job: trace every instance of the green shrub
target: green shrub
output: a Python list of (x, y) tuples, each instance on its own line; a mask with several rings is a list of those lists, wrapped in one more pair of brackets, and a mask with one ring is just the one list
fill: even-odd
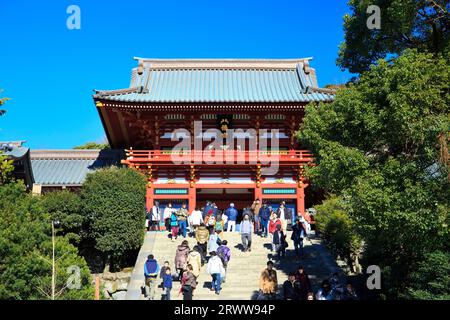
[(355, 258), (358, 254), (361, 247), (361, 241), (356, 232), (354, 222), (348, 215), (346, 206), (342, 198), (336, 197), (331, 197), (323, 202), (322, 205), (314, 206), (317, 211), (316, 218), (316, 226), (321, 233), (327, 245), (334, 255), (338, 255), (342, 258), (346, 260), (353, 272), (354, 268)]
[(111, 167), (111, 168), (102, 169), (88, 175), (82, 189), (81, 196), (83, 213), (88, 221), (89, 225), (89, 234), (95, 242), (95, 247), (104, 254), (112, 269), (115, 269), (120, 261), (126, 258), (128, 252), (134, 250), (138, 250), (142, 243), (143, 239), (143, 226), (145, 219), (145, 191), (146, 181), (143, 175), (132, 169)]

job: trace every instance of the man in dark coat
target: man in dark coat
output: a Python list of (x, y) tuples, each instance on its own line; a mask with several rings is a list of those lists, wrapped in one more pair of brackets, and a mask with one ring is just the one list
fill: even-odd
[(275, 250), (279, 259), (283, 257), (284, 259), (285, 255), (286, 245), (286, 241), (285, 239), (286, 237), (284, 233), (281, 229), (281, 225), (278, 224), (276, 227), (276, 230), (273, 235), (273, 243), (275, 246)]
[(259, 212), (259, 216), (261, 224), (261, 230), (262, 228), (261, 236), (264, 237), (268, 237), (268, 225), (271, 213), (269, 208), (265, 202), (261, 208), (260, 208)]
[(295, 273), (291, 272), (288, 277), (288, 280), (285, 281), (283, 285), (283, 296), (285, 300), (299, 300), (300, 298), (300, 284), (296, 279)]
[(303, 240), (306, 235), (306, 230), (300, 219), (297, 219), (295, 224), (292, 228), (292, 232), (291, 239), (294, 243), (295, 254), (296, 252), (297, 257), (299, 257), (303, 256)]

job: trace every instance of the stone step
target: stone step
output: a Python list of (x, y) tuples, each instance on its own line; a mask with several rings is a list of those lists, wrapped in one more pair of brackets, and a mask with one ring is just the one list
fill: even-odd
[[(219, 300), (230, 299), (247, 300), (256, 298), (259, 287), (259, 278), (261, 271), (265, 268), (267, 260), (272, 257), (269, 238), (263, 238), (253, 235), (252, 252), (241, 252), (241, 236), (237, 233), (224, 233), (221, 237), (227, 240), (231, 251), (231, 259), (228, 265), (226, 281), (223, 285), (221, 294), (217, 295), (210, 291), (211, 278), (206, 272), (206, 265), (202, 267), (198, 282), (198, 286), (194, 293), (194, 300)], [(299, 264), (303, 264), (310, 276), (311, 281), (314, 287), (318, 286), (323, 278), (328, 277), (335, 269), (335, 262), (318, 240), (304, 242), (305, 257), (300, 260), (294, 258), (292, 241), (290, 241), (290, 233), (288, 233), (289, 246), (287, 252), (287, 258), (279, 262), (275, 260), (275, 269), (277, 270), (279, 285), (285, 281), (288, 273), (295, 270)], [(161, 266), (165, 260), (169, 261), (173, 270), (174, 259), (177, 247), (184, 239), (180, 238), (172, 242), (167, 236), (167, 232), (153, 233), (146, 233), (144, 244), (140, 252), (128, 290), (127, 299), (144, 299), (138, 290), (143, 283), (143, 265), (148, 254), (153, 253)], [(182, 300), (182, 295), (178, 296), (180, 282), (173, 282), (172, 300)], [(186, 238), (191, 248), (196, 244), (195, 238)], [(162, 289), (157, 289), (155, 299), (161, 299)]]

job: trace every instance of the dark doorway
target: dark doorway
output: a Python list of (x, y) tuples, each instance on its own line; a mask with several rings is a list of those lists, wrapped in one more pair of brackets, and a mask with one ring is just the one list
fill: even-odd
[(229, 207), (230, 203), (234, 203), (239, 212), (239, 216), (241, 216), (243, 209), (247, 206), (251, 206), (254, 200), (254, 189), (250, 189), (222, 188), (204, 188), (202, 189), (197, 189), (197, 196), (196, 203), (199, 208), (204, 207), (208, 200), (215, 203), (220, 211), (225, 211)]

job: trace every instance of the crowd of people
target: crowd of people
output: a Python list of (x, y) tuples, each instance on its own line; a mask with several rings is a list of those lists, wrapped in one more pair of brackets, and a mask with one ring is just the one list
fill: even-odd
[(278, 285), (277, 274), (272, 261), (267, 261), (267, 268), (263, 270), (260, 276), (260, 289), (257, 298), (259, 300), (274, 300), (278, 298), (286, 300), (359, 300), (352, 283), (349, 280), (344, 288), (337, 273), (334, 273), (329, 279), (323, 280), (321, 287), (317, 290), (316, 294), (314, 294), (310, 280), (303, 266), (300, 265), (296, 271), (289, 273), (288, 278), (282, 285), (281, 290)]
[[(189, 213), (185, 202), (177, 210), (169, 202), (162, 212), (157, 201), (147, 213), (146, 224), (148, 231), (163, 231), (159, 226), (164, 225), (169, 237), (174, 241), (180, 236), (184, 239), (176, 250), (173, 271), (170, 267), (170, 263), (166, 260), (161, 270), (153, 255), (149, 255), (144, 267), (145, 282), (144, 293), (148, 299), (154, 299), (157, 279), (161, 279), (160, 287), (163, 291), (163, 299), (170, 300), (173, 281), (180, 281), (181, 287), (178, 294), (183, 296), (183, 300), (192, 300), (195, 291), (202, 266), (207, 264), (206, 269), (211, 278), (211, 289), (215, 294), (220, 295), (222, 285), (226, 280), (226, 269), (231, 257), (231, 251), (224, 236), (224, 232), (240, 232), (243, 252), (251, 252), (252, 237), (256, 235), (270, 240), (270, 248), (273, 253), (272, 257), (281, 261), (286, 257), (286, 250), (288, 246), (287, 231), (292, 230), (290, 240), (292, 241), (296, 258), (302, 258), (304, 254), (303, 243), (310, 230), (310, 224), (300, 215), (293, 214), (291, 209), (282, 201), (276, 211), (266, 203), (256, 199), (251, 206), (244, 208), (240, 218), (239, 211), (232, 202), (225, 211), (220, 210), (213, 202), (207, 201), (205, 208), (197, 208)], [(278, 287), (277, 276), (273, 262), (269, 261), (260, 276), (260, 285), (258, 299), (275, 299), (279, 297), (288, 300), (325, 300), (356, 299), (356, 294), (350, 282), (344, 288), (334, 275), (331, 279), (324, 280), (319, 290), (314, 295), (308, 276), (301, 265), (295, 272), (290, 273), (287, 280), (283, 283), (281, 292)], [(187, 237), (195, 238), (196, 244), (191, 250)]]

